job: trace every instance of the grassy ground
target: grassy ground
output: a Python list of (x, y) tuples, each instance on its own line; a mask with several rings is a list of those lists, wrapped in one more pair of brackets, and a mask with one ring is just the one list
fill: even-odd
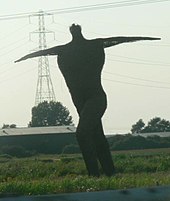
[(17, 194), (21, 195), (44, 194), (54, 193), (90, 191), (114, 189), (120, 189), (136, 187), (142, 187), (160, 185), (170, 185), (170, 149), (154, 149), (152, 150), (127, 151), (113, 152), (113, 157), (116, 169), (116, 176), (109, 178), (102, 176), (99, 178), (91, 178), (87, 177), (87, 173), (81, 155), (39, 155), (28, 158), (12, 158), (7, 155), (0, 155), (0, 193), (2, 197), (5, 194)]

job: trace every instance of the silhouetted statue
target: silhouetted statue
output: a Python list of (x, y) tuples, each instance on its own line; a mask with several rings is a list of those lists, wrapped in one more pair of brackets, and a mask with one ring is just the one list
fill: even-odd
[(81, 26), (73, 24), (70, 28), (70, 31), (72, 35), (72, 41), (64, 45), (54, 47), (29, 54), (16, 61), (17, 62), (30, 58), (41, 56), (52, 55), (58, 55), (58, 64), (61, 71), (65, 79), (67, 85), (71, 94), (73, 102), (76, 108), (79, 115), (79, 121), (76, 133), (76, 135), (88, 172), (89, 176), (99, 176), (98, 160), (102, 167), (104, 173), (108, 176), (112, 176), (114, 173), (114, 166), (107, 141), (104, 134), (101, 119), (106, 109), (107, 105), (106, 95), (101, 84), (101, 72), (105, 61), (105, 57), (104, 48), (110, 47), (116, 45), (127, 42), (133, 42), (141, 40), (159, 40), (159, 38), (145, 37), (119, 37), (101, 38), (90, 40), (85, 39), (82, 34), (81, 30)]

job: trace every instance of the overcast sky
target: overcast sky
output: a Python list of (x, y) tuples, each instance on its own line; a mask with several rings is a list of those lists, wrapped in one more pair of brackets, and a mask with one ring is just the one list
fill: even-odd
[[(55, 14), (52, 20), (51, 16), (45, 16), (46, 26), (47, 29), (55, 32), (55, 41), (52, 34), (47, 36), (48, 47), (64, 44), (72, 40), (67, 28), (73, 23), (77, 23), (82, 25), (83, 32), (86, 38), (90, 39), (99, 37), (118, 36), (150, 36), (161, 37), (162, 41), (146, 41), (119, 45), (106, 50), (106, 61), (102, 75), (102, 82), (108, 97), (108, 108), (103, 118), (104, 128), (107, 133), (126, 133), (130, 131), (132, 125), (142, 118), (146, 123), (152, 118), (158, 116), (170, 120), (170, 58), (169, 54), (170, 42), (170, 1), (155, 3), (150, 3), (146, 0), (146, 4), (134, 6), (128, 6), (97, 10), (92, 10), (66, 14)], [(38, 59), (32, 59), (20, 63), (14, 64), (15, 60), (35, 49), (38, 45), (38, 35), (30, 34), (38, 28), (38, 17), (31, 17), (22, 19), (0, 20), (0, 88), (1, 95), (0, 102), (0, 125), (14, 123), (18, 126), (26, 126), (31, 119), (31, 109), (34, 105), (35, 101), (35, 96), (38, 74)], [(60, 0), (17, 0), (13, 1), (9, 0), (1, 0), (0, 17), (6, 15), (31, 12), (36, 12), (40, 10), (48, 10), (98, 4), (110, 2), (123, 2), (123, 0), (112, 0), (104, 2), (101, 0), (71, 0)], [(71, 101), (69, 93), (62, 76), (58, 69), (56, 61), (56, 57), (49, 57), (51, 76), (57, 101), (62, 102), (69, 110), (74, 119), (74, 123), (77, 124), (78, 117), (75, 109)]]

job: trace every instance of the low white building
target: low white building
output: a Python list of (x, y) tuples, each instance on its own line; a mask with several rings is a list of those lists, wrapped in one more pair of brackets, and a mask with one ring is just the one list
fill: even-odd
[(10, 128), (0, 129), (0, 136), (13, 135), (11, 136), (18, 135), (29, 135), (46, 134), (55, 134), (59, 133), (57, 134), (66, 133), (74, 133), (76, 130), (77, 129), (73, 126), (54, 126), (52, 127), (31, 127), (15, 128)]

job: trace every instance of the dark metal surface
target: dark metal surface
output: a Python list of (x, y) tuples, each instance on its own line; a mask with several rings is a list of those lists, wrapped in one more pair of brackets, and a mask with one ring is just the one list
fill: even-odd
[(170, 201), (170, 186), (166, 186), (162, 187), (144, 188), (131, 189), (127, 190), (113, 190), (96, 192), (92, 192), (74, 193), (59, 194), (53, 195), (27, 196), (9, 197), (0, 198), (0, 201)]

